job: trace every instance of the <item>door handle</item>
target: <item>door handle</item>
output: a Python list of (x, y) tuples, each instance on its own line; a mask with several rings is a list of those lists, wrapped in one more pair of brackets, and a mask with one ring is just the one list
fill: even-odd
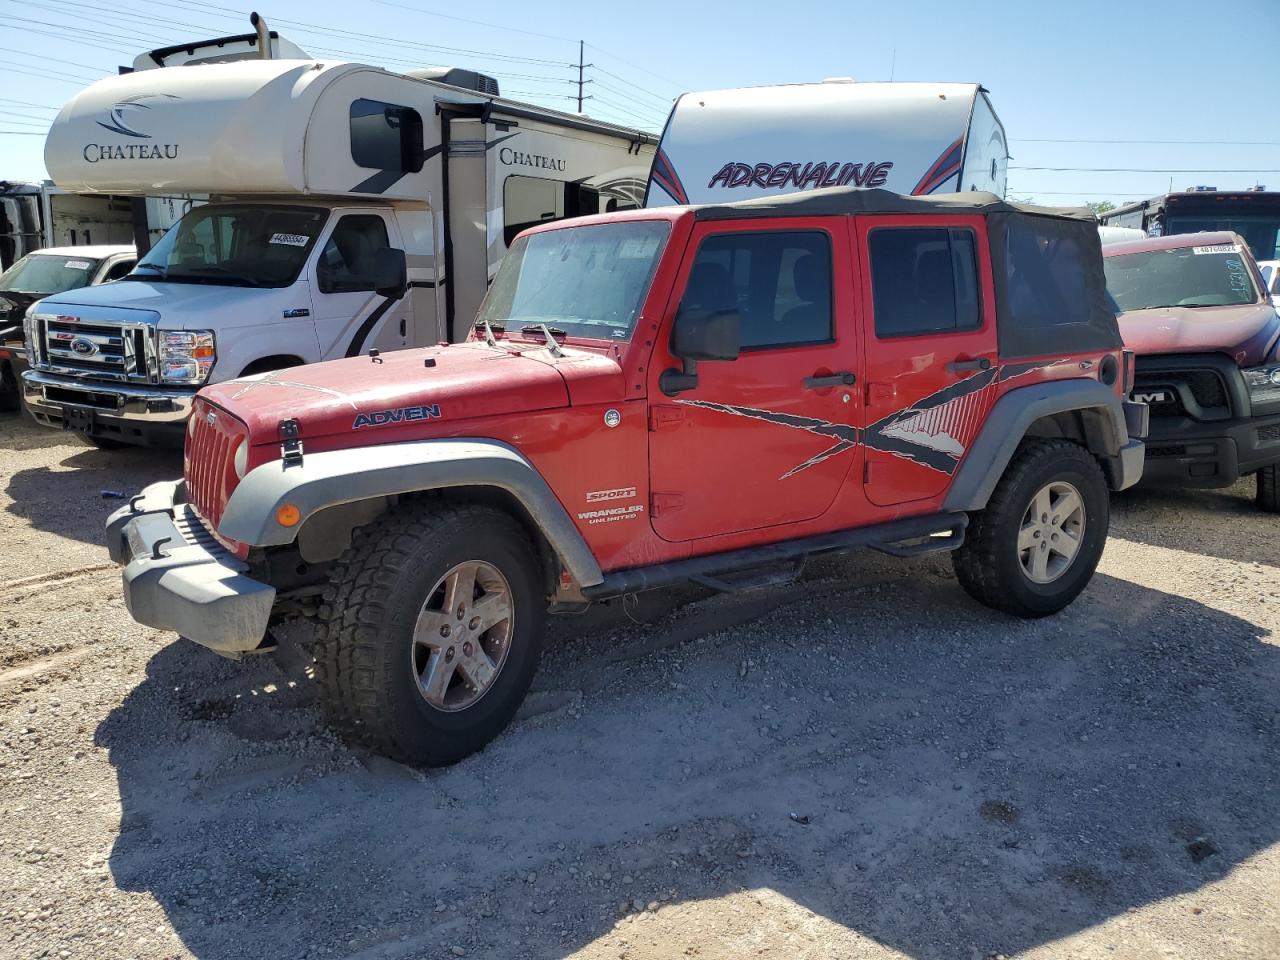
[(948, 372), (955, 373), (978, 370), (988, 370), (991, 366), (991, 359), (984, 357), (973, 359), (962, 359), (958, 358), (947, 365)]
[(840, 372), (827, 375), (806, 377), (803, 382), (806, 389), (819, 389), (843, 385), (852, 387), (856, 382), (856, 375), (851, 372)]
[(402, 338), (406, 336), (406, 318), (402, 317), (399, 322), (399, 334)]

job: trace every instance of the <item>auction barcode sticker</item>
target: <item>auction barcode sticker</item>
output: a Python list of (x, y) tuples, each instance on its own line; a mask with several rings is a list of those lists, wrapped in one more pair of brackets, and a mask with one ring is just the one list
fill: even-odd
[(1231, 243), (1206, 246), (1197, 246), (1192, 248), (1195, 255), (1210, 254), (1224, 254), (1237, 253), (1241, 252), (1239, 245)]
[(92, 265), (91, 261), (81, 260), (66, 260), (63, 265), (65, 269), (77, 270), (79, 271), (88, 270)]
[(310, 239), (308, 236), (283, 233), (274, 233), (269, 242), (272, 244), (281, 244), (299, 247), (303, 247), (307, 245)]

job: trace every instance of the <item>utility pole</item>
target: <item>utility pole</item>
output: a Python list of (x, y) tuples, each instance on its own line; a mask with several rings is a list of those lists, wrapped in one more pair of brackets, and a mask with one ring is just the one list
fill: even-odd
[(584, 99), (590, 99), (590, 95), (585, 97), (583, 92), (585, 83), (592, 82), (584, 79), (584, 69), (595, 64), (584, 62), (584, 41), (580, 40), (579, 45), (579, 52), (577, 90), (577, 110), (580, 115), (583, 111), (583, 103)]

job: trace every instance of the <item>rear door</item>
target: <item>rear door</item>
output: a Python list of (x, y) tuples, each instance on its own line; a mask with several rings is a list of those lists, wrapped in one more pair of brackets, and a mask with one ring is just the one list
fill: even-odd
[(696, 226), (673, 302), (668, 305), (667, 327), (681, 304), (707, 309), (736, 309), (741, 316), (742, 351), (735, 362), (699, 362), (697, 386), (668, 399), (660, 389), (661, 362), (649, 370), (651, 492), (651, 522), (657, 534), (668, 541), (684, 541), (808, 520), (825, 513), (857, 460), (855, 384), (860, 368), (850, 237), (846, 218), (705, 223)]
[(855, 220), (861, 254), (862, 302), (865, 317), (865, 483), (868, 500), (881, 506), (930, 500), (943, 494), (994, 401), (997, 351), (993, 289), (984, 220), (979, 216), (864, 216)]

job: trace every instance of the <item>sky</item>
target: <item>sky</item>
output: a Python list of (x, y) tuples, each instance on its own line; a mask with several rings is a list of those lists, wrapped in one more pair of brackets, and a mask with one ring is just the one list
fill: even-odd
[[(574, 111), (579, 40), (585, 41), (586, 113), (659, 132), (673, 97), (687, 91), (851, 77), (858, 80), (976, 81), (985, 85), (1010, 141), (1009, 197), (1057, 205), (1140, 199), (1198, 183), (1235, 190), (1262, 183), (1280, 191), (1280, 126), (1274, 94), (1280, 89), (1280, 0), (1122, 0), (1045, 3), (1035, 0), (988, 0), (982, 4), (904, 0), (883, 4), (798, 0), (701, 3), (653, 0), (643, 5), (562, 0), (553, 3), (499, 0), (467, 5), (419, 0), (263, 0), (259, 10), (271, 27), (319, 58), (360, 61), (398, 70), (438, 64), (473, 68), (497, 77), (505, 96)], [(84, 86), (148, 49), (183, 41), (248, 32), (251, 7), (180, 0), (145, 5), (138, 0), (0, 0), (0, 179), (44, 180), (43, 135), (58, 108)]]

